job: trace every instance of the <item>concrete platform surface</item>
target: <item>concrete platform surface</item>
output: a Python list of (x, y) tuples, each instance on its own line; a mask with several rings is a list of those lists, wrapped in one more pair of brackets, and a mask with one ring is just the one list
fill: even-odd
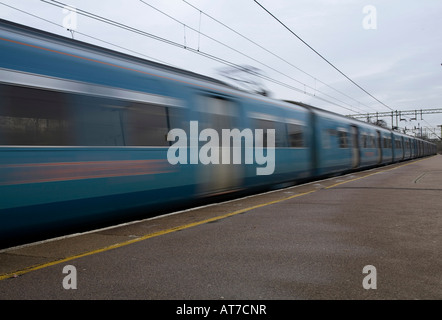
[(442, 299), (442, 156), (434, 156), (279, 190), (107, 229), (0, 251), (0, 299), (230, 299)]

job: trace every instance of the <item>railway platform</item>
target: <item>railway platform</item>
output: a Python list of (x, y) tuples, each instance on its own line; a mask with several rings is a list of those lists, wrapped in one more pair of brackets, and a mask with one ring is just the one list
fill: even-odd
[(79, 300), (124, 299), (143, 300), (290, 300), (343, 299), (348, 300), (442, 299), (442, 156), (438, 155), (322, 180), (265, 193), (99, 230), (6, 249), (0, 251), (0, 300)]

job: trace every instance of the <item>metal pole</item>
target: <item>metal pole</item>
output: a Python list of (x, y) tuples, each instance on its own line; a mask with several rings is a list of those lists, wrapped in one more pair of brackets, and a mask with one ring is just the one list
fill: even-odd
[(393, 115), (393, 111), (391, 111), (391, 121), (392, 131), (394, 127)]

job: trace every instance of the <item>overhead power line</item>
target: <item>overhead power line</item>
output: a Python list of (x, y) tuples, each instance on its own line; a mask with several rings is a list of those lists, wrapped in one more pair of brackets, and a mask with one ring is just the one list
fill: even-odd
[[(422, 120), (427, 123), (429, 127), (425, 127), (428, 128), (431, 132), (432, 133), (439, 139), (442, 139), (442, 134), (440, 137), (433, 128), (430, 127), (433, 126), (424, 119)], [(441, 131), (442, 133), (442, 129), (441, 127)]]
[[(289, 61), (269, 50), (255, 41), (246, 36), (227, 25), (214, 17), (208, 14), (199, 8), (185, 0), (181, 0), (185, 3), (196, 10), (201, 14), (202, 14), (221, 25), (229, 30), (234, 33), (268, 53), (301, 72), (310, 77), (316, 82), (316, 81), (324, 85), (338, 93), (356, 102), (360, 105), (362, 105), (368, 108), (374, 109), (370, 107), (363, 104), (359, 101), (354, 99), (354, 98), (322, 81), (316, 77), (305, 71), (300, 68)], [(360, 110), (362, 109), (356, 108)], [(319, 90), (314, 89), (317, 91)], [(201, 19), (200, 22), (201, 24)]]
[(347, 115), (347, 117), (357, 118), (378, 117), (390, 117), (393, 113), (398, 115), (399, 117), (409, 115), (415, 116), (416, 119), (419, 114), (422, 117), (423, 114), (431, 114), (442, 113), (442, 108), (438, 108), (434, 109), (422, 109), (408, 110), (402, 111), (380, 112), (373, 113), (359, 114)]
[[(133, 50), (127, 48), (101, 39), (95, 37), (78, 31), (76, 29), (75, 33), (79, 34), (86, 37), (112, 46), (140, 56), (142, 56), (148, 59), (156, 61), (160, 63), (167, 64), (167, 63), (161, 60)], [(36, 15), (21, 9), (8, 5), (4, 3), (0, 2), (0, 4), (27, 15), (31, 16), (35, 18), (46, 22), (58, 27), (65, 29), (66, 28), (62, 25)]]
[[(438, 114), (442, 113), (442, 108), (438, 108), (434, 109), (420, 109), (400, 111), (397, 110), (389, 112), (379, 112), (373, 113), (359, 114), (347, 115), (347, 117), (358, 119), (366, 119), (369, 123), (371, 118), (375, 118), (376, 119), (388, 117), (391, 118), (391, 125), (392, 129), (399, 129), (399, 121), (406, 121), (406, 119), (401, 117), (411, 116), (410, 121), (424, 121), (431, 126), (423, 117), (424, 114)], [(431, 128), (430, 130), (437, 136), (437, 134)], [(396, 122), (396, 125), (393, 123)]]
[[(318, 92), (327, 97), (335, 100), (339, 102), (347, 105), (351, 107), (354, 107), (341, 100), (329, 95), (298, 80), (289, 75), (278, 70), (249, 55), (242, 52), (237, 49), (222, 42), (218, 40), (213, 37), (206, 34), (187, 25), (181, 21), (168, 14), (154, 6), (142, 0), (138, 0), (146, 5), (176, 22), (184, 26), (184, 31), (186, 27), (187, 28), (229, 49), (253, 61), (262, 65), (267, 68), (284, 76), (294, 81), (303, 86), (310, 89), (314, 92)], [(348, 110), (350, 109), (339, 105), (339, 106)], [(300, 92), (306, 94), (306, 92), (301, 90)], [(198, 45), (198, 51), (200, 51), (200, 47)], [(258, 76), (258, 73), (255, 73), (255, 76)], [(316, 97), (315, 93), (312, 96)], [(199, 9), (200, 13), (203, 12)], [(261, 77), (264, 76), (260, 73)]]
[[(207, 53), (176, 42), (141, 30), (127, 25), (92, 13), (78, 8), (76, 8), (77, 13), (98, 21), (123, 29), (168, 44), (191, 52), (205, 57), (218, 62), (235, 68), (239, 70), (243, 69), (243, 67), (225, 59)], [(321, 100), (353, 112), (353, 110), (331, 101), (309, 93), (304, 90), (298, 88), (283, 82), (252, 71), (251, 74), (274, 83), (304, 94)], [(67, 4), (54, 0), (49, 1), (47, 0), (40, 0), (43, 2), (62, 8), (66, 7)]]
[(388, 108), (389, 110), (393, 111), (393, 109), (375, 97), (363, 88), (349, 77), (345, 74), (333, 64), (317, 51), (304, 40), (299, 36), (280, 20), (267, 9), (256, 0), (253, 1), (256, 3), (265, 11), (279, 23), (304, 44), (315, 53), (322, 59), (347, 79), (368, 95), (384, 106)]

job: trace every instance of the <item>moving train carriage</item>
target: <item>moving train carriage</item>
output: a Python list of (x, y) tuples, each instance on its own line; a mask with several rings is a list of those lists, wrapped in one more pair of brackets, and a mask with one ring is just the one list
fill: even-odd
[[(280, 183), (312, 177), (313, 173), (313, 156), (311, 147), (314, 133), (311, 123), (311, 116), (309, 111), (303, 107), (285, 103), (280, 105), (263, 101), (249, 100), (245, 100), (243, 106), (245, 111), (247, 124), (246, 128), (251, 128), (255, 134), (254, 153), (255, 166), (247, 165), (247, 161), (244, 161), (245, 167), (249, 167), (249, 172), (246, 186), (250, 186), (273, 183)], [(256, 147), (256, 143), (261, 139), (256, 133), (256, 129), (263, 130), (262, 145), (264, 148), (268, 147), (268, 130), (275, 130), (275, 144), (274, 151), (271, 148), (265, 152), (269, 161), (262, 165), (258, 164), (259, 161)], [(272, 164), (268, 162), (274, 158), (274, 173), (271, 169)], [(263, 170), (262, 174), (258, 174), (257, 170)], [(273, 157), (269, 153), (274, 152)]]
[(359, 162), (359, 152), (354, 142), (350, 140), (353, 136), (352, 129), (348, 120), (335, 114), (317, 109), (314, 109), (314, 119), (313, 124), (315, 132), (315, 138), (314, 143), (316, 176), (323, 176), (345, 171), (350, 170), (357, 167)]
[(437, 153), (437, 150), (436, 145), (427, 141), (425, 141), (426, 147), (426, 152), (425, 156), (427, 156), (432, 155)]
[(431, 142), (430, 147), (429, 155), (433, 155), (437, 154), (437, 145), (433, 143), (432, 144)]
[(437, 146), (433, 143), (418, 138), (414, 138), (414, 142), (415, 150), (416, 157), (422, 157), (436, 154), (437, 152)]
[[(148, 211), (168, 205), (190, 202), (199, 197), (296, 181), (301, 179), (340, 173), (381, 162), (381, 150), (375, 148), (380, 135), (373, 126), (301, 104), (296, 105), (238, 91), (216, 80), (12, 23), (0, 20), (0, 150), (0, 246), (10, 239), (70, 227), (121, 218), (139, 210)], [(429, 144), (416, 140), (416, 155), (423, 156), (432, 150)], [(232, 135), (241, 137), (240, 147), (233, 145)], [(223, 131), (228, 130), (227, 144), (223, 145)], [(210, 162), (217, 157), (220, 163)]]
[(404, 160), (404, 154), (403, 137), (400, 133), (394, 132), (393, 133), (393, 162), (396, 162)]
[(379, 130), (381, 136), (380, 147), (381, 145), (382, 159), (381, 164), (389, 164), (393, 162), (393, 157), (392, 132), (389, 130), (382, 128), (381, 128), (377, 130)]
[(412, 145), (413, 154), (413, 158), (418, 158), (419, 156), (419, 142), (417, 138), (413, 138)]
[(168, 164), (167, 151), (171, 143), (165, 139), (170, 129), (183, 127), (188, 121), (187, 94), (183, 88), (183, 81), (205, 83), (205, 78), (178, 72), (110, 51), (7, 22), (1, 21), (0, 102), (0, 238), (61, 227), (61, 222), (69, 226), (118, 216), (124, 210), (143, 208), (147, 205), (160, 205), (194, 197), (197, 183), (193, 166)]
[(319, 176), (356, 169), (361, 169), (383, 164), (391, 163), (393, 156), (391, 141), (392, 134), (390, 130), (385, 129), (361, 122), (346, 118), (324, 111), (314, 109), (315, 116), (314, 121), (316, 136), (316, 159), (317, 175)]
[(430, 152), (429, 143), (427, 141), (423, 141), (424, 147), (424, 154), (422, 155), (427, 156), (431, 153)]
[(417, 152), (417, 156), (420, 157), (424, 156), (423, 146), (424, 142), (420, 139), (416, 139)]
[(426, 156), (427, 154), (427, 144), (426, 142), (422, 140), (421, 142), (422, 146), (422, 156)]
[(430, 144), (429, 142), (424, 140), (420, 140), (421, 144), (421, 155), (422, 157), (427, 156), (431, 154)]
[(403, 148), (403, 158), (404, 160), (408, 160), (412, 158), (412, 152), (411, 148), (412, 144), (411, 141), (411, 137), (408, 136), (404, 134), (402, 134)]
[(378, 128), (368, 124), (362, 123), (357, 125), (359, 136), (360, 158), (361, 158), (359, 167), (362, 168), (366, 167), (370, 167), (378, 165), (382, 162), (382, 153), (380, 141), (381, 137), (380, 131)]
[(422, 156), (427, 156), (429, 154), (428, 147), (428, 143), (426, 141), (422, 140), (421, 142), (422, 146)]
[[(304, 108), (237, 91), (213, 79), (172, 68), (7, 22), (1, 21), (0, 49), (5, 57), (0, 62), (0, 213), (0, 241), (20, 234), (25, 235), (119, 217), (137, 209), (149, 210), (168, 204), (190, 201), (196, 197), (228, 192), (311, 177), (313, 152), (310, 147), (313, 131), (310, 123), (310, 113)], [(275, 129), (275, 147), (261, 154), (251, 153), (243, 146), (240, 163), (202, 164), (200, 151), (206, 142), (199, 136), (201, 130), (214, 128), (221, 138), (222, 129), (238, 129), (241, 133), (246, 128), (263, 130), (260, 142), (266, 148), (268, 129)], [(169, 136), (169, 131), (180, 128), (186, 137), (184, 162), (169, 164), (168, 152), (178, 138)], [(197, 122), (196, 137), (192, 136), (191, 121)], [(253, 135), (252, 148), (256, 151), (257, 136)], [(235, 146), (228, 147), (233, 162)], [(220, 145), (218, 149), (221, 156), (227, 150)], [(268, 170), (263, 175), (257, 174), (258, 170)], [(187, 147), (196, 142), (196, 150)]]
[[(37, 230), (43, 226), (54, 227), (61, 221), (74, 225), (87, 217), (94, 219), (105, 213), (109, 218), (120, 209), (142, 207), (147, 204), (158, 204), (185, 196), (191, 197), (193, 192), (186, 184), (193, 176), (187, 167), (174, 167), (167, 162), (166, 155), (168, 143), (165, 139), (169, 125), (173, 125), (177, 114), (182, 112), (173, 99), (161, 99), (137, 92), (136, 99), (125, 91), (113, 88), (105, 97), (81, 92), (64, 91), (47, 86), (43, 88), (29, 87), (29, 83), (3, 83), (0, 87), (2, 99), (0, 115), (1, 119), (0, 134), (1, 153), (0, 186), (1, 236), (12, 235), (19, 231), (25, 233)], [(182, 180), (174, 178), (178, 171)], [(88, 84), (87, 89), (93, 89), (94, 85)], [(105, 88), (97, 87), (97, 91)]]
[(415, 142), (415, 138), (414, 137), (410, 137), (410, 159), (412, 159), (416, 158)]
[[(204, 135), (198, 138), (198, 167), (195, 171), (197, 188), (196, 196), (212, 195), (221, 193), (232, 192), (247, 188), (265, 186), (312, 177), (312, 153), (309, 147), (313, 132), (309, 125), (310, 117), (308, 110), (279, 102), (252, 96), (243, 92), (237, 93), (213, 90), (209, 91), (196, 89), (190, 86), (186, 88), (192, 93), (191, 101), (189, 105), (190, 119), (198, 129), (198, 133)], [(207, 130), (211, 130), (216, 137), (215, 148), (210, 144), (214, 142), (211, 137), (205, 137)], [(269, 131), (274, 130), (274, 135)], [(261, 149), (257, 148), (259, 143)]]
[(414, 147), (415, 158), (421, 157), (420, 156), (420, 144), (419, 139), (415, 138), (413, 143)]
[(424, 145), (424, 154), (422, 155), (427, 156), (431, 153), (430, 152), (429, 143), (427, 141), (423, 141)]

